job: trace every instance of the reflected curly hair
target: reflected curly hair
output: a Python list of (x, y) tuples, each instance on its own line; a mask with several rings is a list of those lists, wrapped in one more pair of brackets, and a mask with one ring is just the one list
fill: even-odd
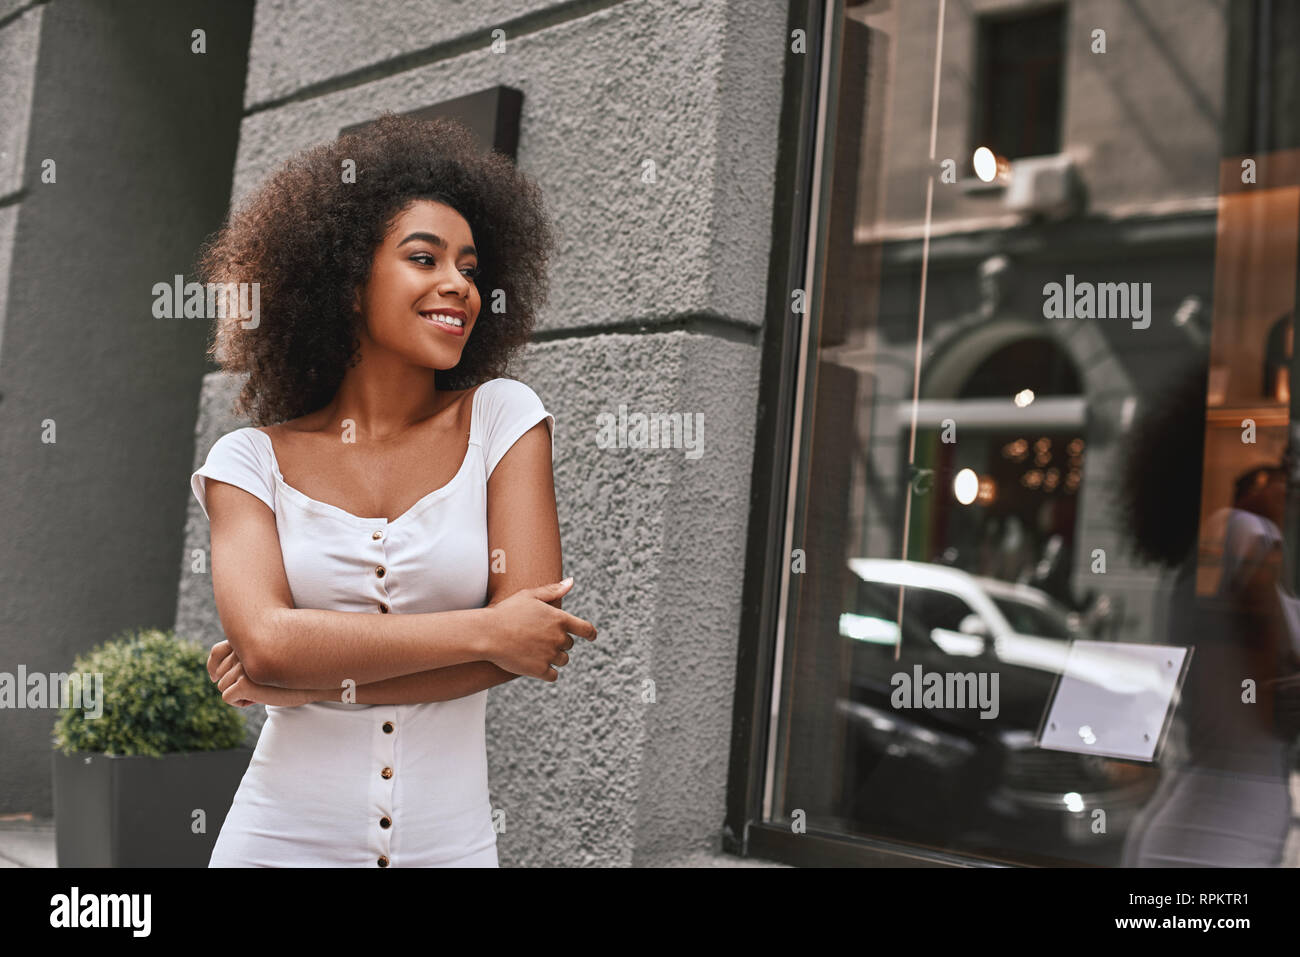
[[(469, 224), (479, 256), (478, 286), (485, 301), (457, 367), (435, 371), (436, 389), (460, 390), (504, 374), (514, 353), (529, 341), (537, 312), (548, 297), (547, 263), (556, 238), (538, 186), (504, 155), (480, 148), (467, 127), (448, 119), (421, 121), (386, 112), (360, 133), (345, 135), (292, 157), (247, 198), (200, 251), (197, 270), (203, 283), (259, 283), (259, 324), (246, 330), (238, 317), (218, 320), (206, 353), (227, 373), (248, 375), (233, 410), (258, 425), (272, 425), (316, 411), (333, 399), (347, 370), (358, 362), (359, 335), (366, 318), (356, 312), (354, 295), (369, 278), (373, 258), (395, 216), (416, 200), (437, 200), (458, 211)], [(345, 161), (355, 162), (355, 182), (344, 182)], [(490, 311), (489, 302), (505, 302), (505, 312)]]
[(1145, 411), (1136, 419), (1123, 447), (1119, 510), (1137, 558), (1176, 567), (1195, 554), (1199, 531), (1206, 421), (1206, 393), (1209, 370), (1208, 354), (1186, 361), (1154, 391)]

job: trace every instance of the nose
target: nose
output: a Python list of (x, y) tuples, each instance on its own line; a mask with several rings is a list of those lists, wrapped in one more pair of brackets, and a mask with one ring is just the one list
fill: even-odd
[(471, 282), (453, 263), (443, 274), (439, 279), (439, 292), (444, 295), (453, 295), (467, 300)]

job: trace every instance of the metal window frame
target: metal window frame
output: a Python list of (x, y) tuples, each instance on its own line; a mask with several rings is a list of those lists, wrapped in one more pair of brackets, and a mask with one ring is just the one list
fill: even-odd
[[(817, 354), (826, 263), (825, 236), (834, 150), (834, 118), (838, 99), (844, 0), (791, 0), (786, 35), (799, 28), (807, 32), (807, 53), (786, 51), (765, 320), (761, 343), (760, 378), (727, 790), (722, 846), (724, 852), (803, 866), (1000, 866), (996, 862), (895, 842), (814, 830), (802, 835), (764, 821), (764, 799), (772, 746), (770, 724), (780, 704), (775, 678), (786, 624), (793, 612), (785, 607), (790, 565), (787, 554), (793, 531), (803, 523), (798, 484), (812, 449), (802, 440), (812, 419)], [(802, 317), (791, 313), (791, 292), (798, 287), (807, 290), (808, 309)]]
[(1059, 154), (1064, 147), (1067, 68), (1067, 59), (1070, 41), (1070, 9), (1066, 0), (1037, 0), (1026, 5), (977, 11), (972, 17), (973, 71), (974, 94), (970, 101), (966, 132), (967, 146), (964, 168), (967, 175), (974, 177), (973, 154), (975, 149), (985, 143), (988, 131), (983, 129), (981, 107), (990, 94), (987, 80), (989, 51), (988, 46), (988, 31), (994, 25), (1052, 12), (1059, 13), (1062, 19), (1060, 99), (1057, 105), (1057, 132), (1055, 153)]

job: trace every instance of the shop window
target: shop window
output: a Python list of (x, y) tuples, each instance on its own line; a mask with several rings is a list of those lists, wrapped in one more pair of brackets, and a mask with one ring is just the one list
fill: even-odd
[(976, 102), (976, 146), (982, 145), (1008, 160), (1060, 152), (1064, 40), (1066, 29), (1064, 7), (1057, 7), (1024, 15), (981, 18), (978, 22), (980, 78), (984, 93)]
[[(808, 195), (810, 256), (785, 237), (793, 272), (772, 279), (779, 310), (793, 287), (809, 289), (809, 314), (781, 325), (764, 346), (773, 371), (760, 421), (773, 423), (755, 461), (772, 465), (788, 445), (788, 469), (766, 481), (780, 507), (755, 514), (750, 569), (758, 634), (752, 699), (737, 714), (771, 716), (733, 780), (751, 847), (799, 862), (885, 862), (894, 854), (943, 861), (1031, 864), (1296, 866), (1300, 841), (1291, 795), (1300, 791), (1294, 744), (1300, 731), (1300, 494), (1300, 406), (1290, 390), (1300, 238), (1300, 153), (1283, 133), (1277, 104), (1296, 102), (1300, 73), (1259, 25), (1293, 16), (1264, 1), (1231, 5), (1228, 18), (1173, 4), (1157, 11), (1081, 1), (987, 18), (961, 4), (920, 2), (837, 6), (820, 63), (839, 69), (838, 100), (824, 104), (835, 150), (815, 155), (821, 193)], [(968, 162), (969, 136), (1007, 158), (1060, 151), (1064, 129), (1079, 130), (1078, 168), (1087, 202), (1062, 220), (1018, 214), (999, 192), (970, 190), (944, 177), (945, 161)], [(1067, 19), (1108, 25), (1104, 57), (1067, 32)], [(1274, 132), (1252, 139), (1250, 156), (1232, 152), (1243, 110)], [(1242, 51), (1270, 50), (1271, 63), (1260, 69)], [(1048, 307), (1067, 288), (1071, 309)]]

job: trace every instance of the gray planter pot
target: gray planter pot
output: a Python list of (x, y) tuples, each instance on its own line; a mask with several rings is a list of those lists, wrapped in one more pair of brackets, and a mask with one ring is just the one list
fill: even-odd
[[(227, 750), (170, 754), (160, 758), (79, 752), (67, 756), (55, 750), (52, 761), (57, 862), (59, 867), (206, 867), (217, 837), (252, 754), (252, 749)], [(204, 830), (195, 834), (198, 809), (204, 812)]]

